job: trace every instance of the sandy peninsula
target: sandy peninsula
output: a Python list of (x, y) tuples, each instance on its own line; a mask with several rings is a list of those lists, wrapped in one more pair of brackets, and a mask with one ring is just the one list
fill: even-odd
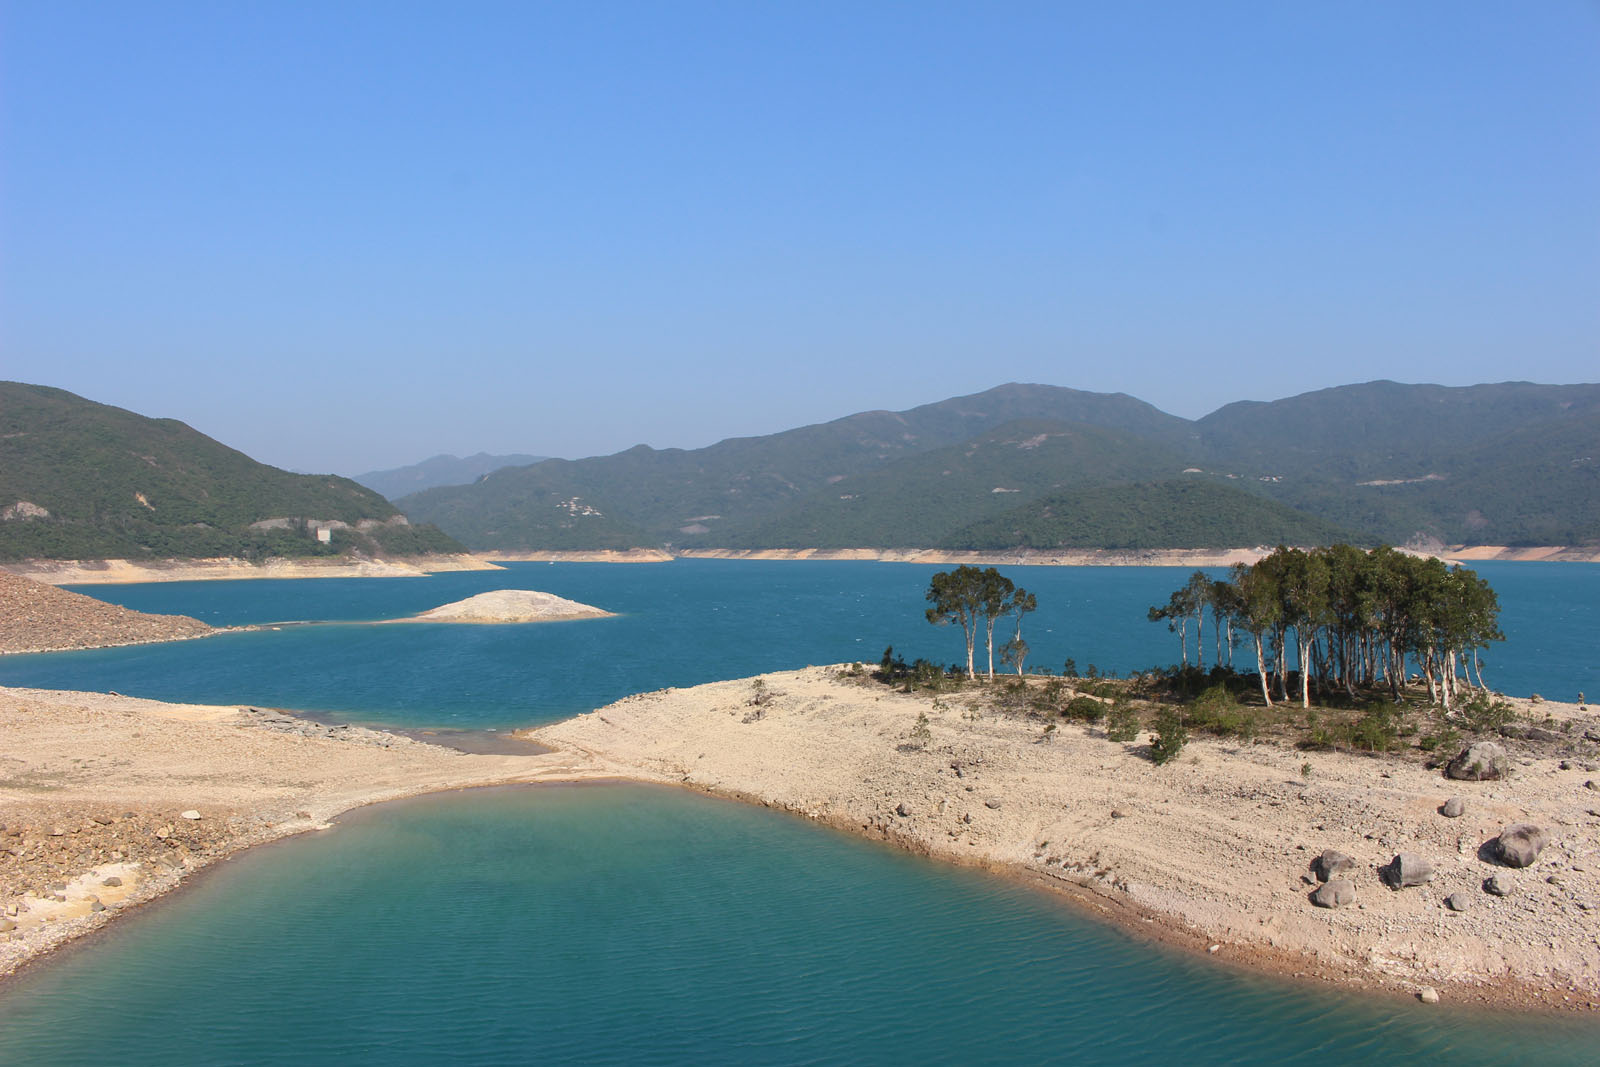
[[(1041, 720), (972, 710), (958, 695), (941, 701), (843, 677), (837, 667), (767, 675), (759, 692), (751, 679), (640, 695), (526, 735), (616, 775), (672, 783), (777, 807), (938, 858), (988, 867), (1058, 888), (1105, 916), (1211, 954), (1215, 960), (1413, 994), (1428, 986), (1449, 999), (1593, 1010), (1600, 1000), (1600, 776), (1594, 763), (1513, 747), (1515, 773), (1505, 782), (1457, 782), (1410, 760), (1195, 738), (1174, 765), (1156, 766), (1143, 756), (1144, 743), (1111, 743), (1100, 730), (1061, 721), (1046, 741)], [(1327, 848), (1355, 858), (1355, 904), (1331, 911), (1311, 906), (1311, 861)], [(1484, 843), (1517, 821), (1547, 827), (1551, 840), (1534, 867), (1514, 871), (1479, 858)], [(1438, 868), (1431, 884), (1397, 891), (1385, 887), (1376, 871), (1400, 852), (1420, 853)], [(1451, 796), (1464, 798), (1465, 815), (1446, 819), (1439, 810)], [(1492, 874), (1510, 883), (1504, 898), (1483, 891)], [(919, 713), (927, 714), (930, 738), (918, 743), (912, 733)], [(1579, 709), (1545, 703), (1538, 712), (1574, 717)], [(1460, 893), (1467, 910), (1449, 910), (1444, 898)]]
[(483, 785), (584, 779), (599, 773), (586, 758), (574, 763), (568, 755), (471, 755), (387, 732), (315, 723), (280, 712), (228, 706), (181, 705), (103, 694), (0, 688), (0, 975), (181, 884), (186, 876), (247, 846), (326, 826), (335, 815), (359, 806), (428, 792)]
[(187, 616), (156, 615), (138, 612), (0, 570), (0, 654), (128, 645), (202, 637), (215, 632), (211, 626)]
[(558, 621), (590, 618), (613, 617), (613, 613), (542, 591), (502, 589), (486, 592), (435, 608), (395, 622), (485, 624), (504, 624)]

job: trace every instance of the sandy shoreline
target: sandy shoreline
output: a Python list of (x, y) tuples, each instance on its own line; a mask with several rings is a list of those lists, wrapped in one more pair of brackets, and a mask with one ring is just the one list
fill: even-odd
[[(524, 733), (541, 744), (585, 755), (614, 775), (675, 784), (775, 807), (937, 858), (989, 868), (1061, 890), (1099, 914), (1166, 941), (1212, 952), (1219, 962), (1409, 995), (1430, 986), (1451, 1000), (1590, 1011), (1600, 1002), (1600, 794), (1584, 785), (1596, 775), (1576, 762), (1526, 755), (1508, 782), (1453, 782), (1413, 761), (1196, 738), (1175, 765), (1157, 768), (1140, 754), (1141, 745), (1108, 742), (1100, 731), (1060, 721), (1052, 741), (1042, 741), (1043, 722), (972, 714), (955, 695), (945, 703), (840, 679), (831, 667), (767, 675), (771, 701), (754, 706), (750, 679), (636, 696), (568, 721)], [(1357, 905), (1329, 911), (1310, 905), (1310, 859), (1331, 847), (1357, 858)], [(1519, 820), (1551, 829), (1552, 841), (1533, 868), (1511, 871), (1478, 858), (1483, 843)], [(1375, 870), (1403, 850), (1423, 854), (1439, 868), (1433, 884), (1394, 892), (1381, 884)], [(1499, 873), (1514, 883), (1511, 897), (1490, 897), (1481, 883)], [(1452, 795), (1467, 799), (1467, 815), (1447, 820), (1437, 809)], [(910, 734), (919, 711), (928, 715), (931, 739), (919, 749)], [(1467, 912), (1446, 910), (1445, 896), (1467, 894)]]
[[(1216, 549), (1012, 551), (1001, 552), (928, 549), (677, 549), (479, 551), (467, 554), (387, 560), (277, 559), (256, 563), (240, 559), (139, 561), (119, 560), (26, 560), (4, 563), (0, 569), (53, 585), (127, 584), (148, 582), (285, 578), (417, 577), (435, 573), (498, 569), (505, 562), (668, 563), (680, 558), (779, 561), (869, 561), (941, 565), (1014, 566), (1142, 566), (1225, 567), (1240, 563), (1253, 564), (1272, 550), (1273, 545)], [(1600, 562), (1600, 548), (1575, 546), (1443, 546), (1433, 553), (1448, 562)]]
[(378, 730), (316, 723), (284, 713), (227, 706), (184, 705), (105, 694), (0, 688), (0, 977), (101, 926), (128, 909), (172, 891), (194, 872), (252, 845), (327, 827), (329, 819), (353, 808), (426, 793), (471, 787), (602, 778), (586, 760), (574, 763), (566, 753), (473, 755)]
[[(1595, 764), (1514, 747), (1517, 771), (1507, 782), (1452, 782), (1412, 761), (1195, 738), (1175, 765), (1157, 768), (1140, 750), (1061, 719), (1047, 743), (1042, 720), (973, 712), (959, 694), (940, 701), (842, 677), (837, 667), (766, 675), (760, 703), (753, 678), (642, 694), (567, 721), (517, 733), (551, 750), (537, 755), (470, 755), (383, 731), (321, 724), (279, 711), (173, 704), (110, 695), (0, 688), (0, 976), (183, 884), (186, 876), (251, 845), (321, 828), (342, 811), (389, 800), (475, 786), (624, 779), (676, 786), (775, 808), (932, 857), (1035, 882), (1142, 936), (1200, 952), (1220, 964), (1406, 996), (1431, 986), (1451, 1001), (1592, 1012), (1600, 1002), (1600, 804)], [(1326, 847), (1356, 857), (1357, 905), (1332, 911), (1311, 907), (1308, 863)], [(1478, 856), (1483, 842), (1518, 820), (1546, 825), (1553, 839), (1535, 866), (1520, 871), (1490, 865)], [(1419, 852), (1440, 870), (1431, 885), (1392, 892), (1379, 883), (1375, 869), (1401, 850)], [(1480, 885), (1492, 873), (1512, 879), (1512, 895), (1491, 898)], [(1437, 809), (1451, 795), (1466, 798), (1466, 815), (1446, 820)], [(1467, 893), (1471, 907), (1457, 914), (1441, 904), (1448, 893)], [(911, 732), (919, 712), (928, 715), (930, 738), (918, 744)], [(1579, 714), (1575, 707), (1545, 704), (1559, 719)]]
[(0, 569), (51, 585), (131, 584), (157, 582), (223, 580), (327, 578), (387, 578), (420, 577), (435, 573), (500, 569), (491, 561), (469, 554), (459, 554), (375, 560), (353, 560), (334, 557), (299, 559), (276, 558), (258, 562), (235, 558), (141, 561), (119, 560), (31, 560), (13, 561), (0, 565)]

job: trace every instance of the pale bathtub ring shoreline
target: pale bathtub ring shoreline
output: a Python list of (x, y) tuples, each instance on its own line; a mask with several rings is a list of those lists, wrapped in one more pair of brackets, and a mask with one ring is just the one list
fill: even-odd
[[(918, 548), (782, 549), (696, 549), (496, 550), (459, 554), (377, 560), (334, 558), (282, 559), (254, 562), (236, 558), (150, 561), (110, 560), (14, 560), (0, 564), (0, 569), (54, 585), (132, 584), (179, 581), (322, 578), (400, 578), (452, 572), (502, 570), (501, 564), (518, 562), (647, 564), (668, 563), (680, 558), (767, 561), (860, 561), (940, 565), (1023, 566), (1157, 566), (1218, 567), (1255, 563), (1276, 546), (1226, 548), (1133, 550), (1107, 549), (972, 551)], [(1589, 546), (1438, 546), (1403, 550), (1452, 562), (1600, 562), (1600, 548)]]
[[(670, 763), (673, 757), (648, 739), (633, 752), (608, 754), (569, 744), (542, 756), (506, 757), (493, 767), (469, 763), (449, 777), (372, 786), (341, 797), (313, 794), (279, 802), (279, 810), (310, 803), (309, 817), (268, 826), (269, 832), (235, 837), (215, 854), (148, 886), (149, 892), (120, 911), (189, 884), (194, 874), (255, 844), (281, 840), (309, 830), (326, 828), (336, 817), (370, 805), (467, 788), (623, 780), (677, 786), (710, 795), (764, 806), (939, 860), (977, 867), (1047, 889), (1079, 910), (1126, 928), (1139, 938), (1201, 954), (1221, 965), (1247, 972), (1332, 982), (1352, 991), (1412, 996), (1417, 981), (1344, 966), (1297, 951), (1243, 944), (1222, 935), (1223, 952), (1205, 953), (1219, 936), (1127, 896), (1046, 873), (995, 855), (962, 855), (932, 849), (914, 834), (870, 831), (861, 824), (861, 813), (844, 808), (822, 814), (784, 796), (780, 788), (757, 791), (638, 765), (639, 758)], [(663, 699), (702, 706), (709, 721), (724, 729), (747, 730), (750, 723), (720, 723), (728, 697), (749, 690), (751, 678), (631, 697), (581, 717), (524, 732), (545, 744), (562, 743), (549, 736), (649, 707)], [(1439, 980), (1447, 1001), (1479, 1003), (1522, 1010), (1532, 1007), (1561, 1011), (1585, 1011), (1584, 1005), (1560, 1001), (1560, 995), (1512, 984), (1493, 988)], [(63, 703), (103, 704), (110, 711), (174, 712), (196, 729), (238, 709), (201, 708), (110, 696), (61, 692), (46, 695)], [(41, 941), (5, 969), (14, 971), (27, 960), (47, 958), (55, 947), (104, 926), (117, 911), (107, 911), (78, 929)], [(766, 676), (780, 694), (809, 680), (826, 680), (827, 668)], [(0, 690), (0, 704), (10, 708), (17, 699), (39, 699), (39, 691)], [(406, 746), (412, 753), (434, 748), (430, 761), (469, 760), (427, 745)], [(327, 749), (330, 741), (284, 738), (291, 745)], [(655, 726), (678, 739), (677, 723), (665, 718)], [(101, 805), (119, 808), (128, 802), (124, 795), (102, 799)], [(258, 807), (271, 807), (271, 797), (257, 796)], [(88, 797), (78, 801), (80, 812), (94, 806)], [(822, 737), (823, 748), (833, 751), (834, 737)], [(692, 736), (687, 743), (696, 748), (704, 739)], [(1008, 807), (1017, 798), (1001, 793)], [(858, 690), (872, 699), (880, 696), (868, 690)], [(898, 722), (905, 708), (891, 713)], [(788, 713), (775, 707), (775, 719)]]

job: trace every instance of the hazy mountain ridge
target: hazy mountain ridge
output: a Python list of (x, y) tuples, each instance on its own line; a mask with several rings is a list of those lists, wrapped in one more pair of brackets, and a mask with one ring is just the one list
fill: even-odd
[(355, 476), (351, 479), (390, 500), (435, 487), (469, 484), (494, 471), (506, 467), (531, 465), (551, 457), (526, 454), (495, 455), (481, 452), (468, 457), (440, 454), (414, 464), (391, 469), (371, 471)]
[[(0, 559), (24, 559), (253, 557), (327, 555), (355, 551), (403, 555), (460, 550), (460, 546), (433, 527), (412, 527), (389, 501), (350, 480), (330, 475), (298, 475), (259, 463), (174, 419), (153, 419), (48, 387), (3, 381), (0, 385)], [(316, 539), (315, 523), (329, 527), (329, 542)]]
[[(1054, 386), (1012, 384), (899, 412), (871, 411), (763, 437), (731, 439), (694, 451), (637, 447), (615, 455), (501, 470), (472, 486), (430, 491), (400, 501), (409, 516), (438, 523), (472, 547), (621, 547), (631, 526), (637, 545), (745, 548), (826, 547), (954, 547), (947, 537), (1044, 498), (1080, 490), (1208, 477), (1223, 487), (1275, 501), (1278, 508), (1245, 507), (1245, 498), (1210, 492), (1188, 526), (1163, 535), (1180, 540), (1255, 532), (1254, 542), (1274, 542), (1277, 530), (1342, 531), (1357, 540), (1403, 542), (1420, 536), (1463, 545), (1600, 542), (1600, 385), (1501, 384), (1451, 387), (1382, 381), (1330, 388), (1270, 402), (1240, 401), (1190, 422), (1123, 394), (1095, 394)], [(1215, 518), (1218, 499), (1256, 517), (1242, 529)], [(574, 500), (595, 510), (592, 541), (570, 514)], [(1042, 440), (1033, 450), (1003, 447), (1006, 434), (1026, 431)], [(559, 529), (562, 544), (535, 544), (551, 528)], [(1075, 497), (1086, 507), (1108, 497)], [(1054, 424), (1026, 428), (1024, 419)]]

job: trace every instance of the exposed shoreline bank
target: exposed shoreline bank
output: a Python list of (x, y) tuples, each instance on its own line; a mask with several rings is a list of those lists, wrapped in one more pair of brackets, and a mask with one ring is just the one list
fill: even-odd
[[(1121, 744), (1063, 720), (1045, 741), (1042, 720), (973, 712), (957, 694), (944, 703), (843, 677), (837, 668), (812, 668), (751, 678), (637, 695), (563, 722), (515, 733), (549, 749), (535, 755), (468, 755), (389, 732), (313, 721), (280, 711), (175, 704), (102, 694), (0, 688), (0, 729), (9, 743), (0, 764), (0, 978), (184, 883), (189, 875), (250, 846), (325, 827), (336, 815), (370, 804), (469, 787), (624, 779), (684, 788), (783, 811), (942, 861), (977, 867), (1053, 890), (1094, 916), (1231, 967), (1369, 992), (1410, 995), (1432, 986), (1449, 1002), (1592, 1013), (1600, 1004), (1600, 809), (1591, 765), (1515, 748), (1516, 773), (1506, 782), (1453, 782), (1411, 760), (1195, 738), (1174, 766), (1151, 765), (1141, 743)], [(1332, 911), (1310, 906), (1309, 861), (1327, 847), (1356, 857), (1357, 904)], [(1505, 825), (1523, 820), (1548, 827), (1552, 841), (1534, 867), (1514, 871), (1485, 863), (1480, 848)], [(1375, 869), (1403, 850), (1427, 856), (1440, 872), (1432, 884), (1395, 892), (1380, 885)], [(1488, 875), (1507, 875), (1515, 889), (1503, 900), (1481, 890)], [(1438, 810), (1448, 796), (1465, 797), (1466, 815), (1448, 820)], [(1544, 702), (1537, 709), (1561, 721), (1581, 714), (1576, 707)], [(1465, 913), (1443, 907), (1451, 892), (1471, 899)], [(928, 715), (926, 740), (912, 737), (918, 714)]]
[[(674, 555), (681, 558), (795, 561), (815, 560), (866, 561), (936, 564), (1067, 566), (1152, 566), (1225, 567), (1239, 563), (1253, 564), (1272, 552), (1275, 545), (1208, 549), (1119, 550), (1115, 549), (974, 551), (908, 548), (902, 549), (680, 549)], [(1413, 554), (1438, 557), (1448, 562), (1600, 562), (1600, 548), (1564, 546), (1522, 547), (1494, 546), (1442, 546), (1435, 550), (1402, 549)]]
[(258, 562), (235, 558), (136, 561), (126, 560), (21, 560), (0, 564), (0, 569), (50, 585), (138, 584), (160, 582), (226, 580), (332, 578), (389, 578), (420, 577), (436, 573), (501, 569), (492, 562), (468, 553), (378, 560), (319, 557), (298, 559), (274, 558)]
[[(985, 566), (1133, 566), (1221, 567), (1254, 563), (1272, 551), (1273, 546), (1206, 549), (1116, 550), (1112, 549), (977, 551), (911, 548), (891, 549), (664, 549), (483, 551), (463, 554), (383, 560), (350, 560), (333, 558), (275, 559), (258, 562), (236, 559), (135, 561), (123, 560), (20, 560), (0, 564), (0, 569), (52, 585), (130, 584), (151, 582), (252, 579), (417, 577), (437, 573), (501, 569), (500, 564), (511, 562), (646, 564), (672, 562), (676, 558), (775, 561), (852, 561)], [(1405, 549), (1419, 555), (1432, 555), (1451, 563), (1494, 562), (1600, 562), (1600, 548), (1580, 546), (1443, 546), (1431, 551)]]
[[(1060, 722), (1047, 743), (1042, 721), (973, 714), (954, 696), (946, 703), (841, 679), (831, 667), (767, 675), (768, 699), (754, 705), (752, 678), (635, 696), (586, 715), (520, 733), (549, 746), (585, 755), (617, 776), (667, 783), (779, 809), (935, 858), (989, 869), (1053, 889), (1142, 936), (1205, 953), (1219, 962), (1281, 976), (1318, 978), (1359, 990), (1408, 994), (1430, 986), (1451, 1002), (1588, 1012), (1600, 1008), (1600, 852), (1594, 837), (1600, 805), (1583, 766), (1528, 754), (1509, 782), (1453, 782), (1413, 761), (1196, 738), (1176, 765), (1158, 768), (1143, 756), (1144, 744), (1113, 744), (1097, 730)], [(1311, 906), (1310, 860), (1331, 847), (1357, 858), (1357, 903), (1334, 911)], [(1505, 825), (1534, 821), (1550, 829), (1552, 842), (1536, 866), (1515, 872), (1485, 863), (1479, 852)], [(1402, 850), (1427, 856), (1439, 872), (1430, 885), (1395, 891), (1382, 886), (1376, 870)], [(1497, 872), (1515, 883), (1512, 897), (1491, 897), (1481, 883)], [(1438, 808), (1456, 794), (1467, 799), (1467, 815), (1448, 820)], [(930, 738), (920, 746), (911, 735), (919, 713), (928, 715)], [(1449, 894), (1464, 893), (1468, 910), (1455, 913), (1442, 903)], [(1539, 711), (1566, 714), (1577, 709), (1544, 703)]]
[(0, 980), (65, 944), (102, 928), (119, 914), (178, 889), (196, 872), (252, 846), (327, 827), (331, 819), (355, 808), (418, 795), (480, 786), (582, 781), (606, 776), (564, 752), (472, 754), (387, 731), (318, 722), (281, 712), (228, 706), (185, 705), (105, 694), (0, 687), (0, 733), (7, 741), (0, 759)]

